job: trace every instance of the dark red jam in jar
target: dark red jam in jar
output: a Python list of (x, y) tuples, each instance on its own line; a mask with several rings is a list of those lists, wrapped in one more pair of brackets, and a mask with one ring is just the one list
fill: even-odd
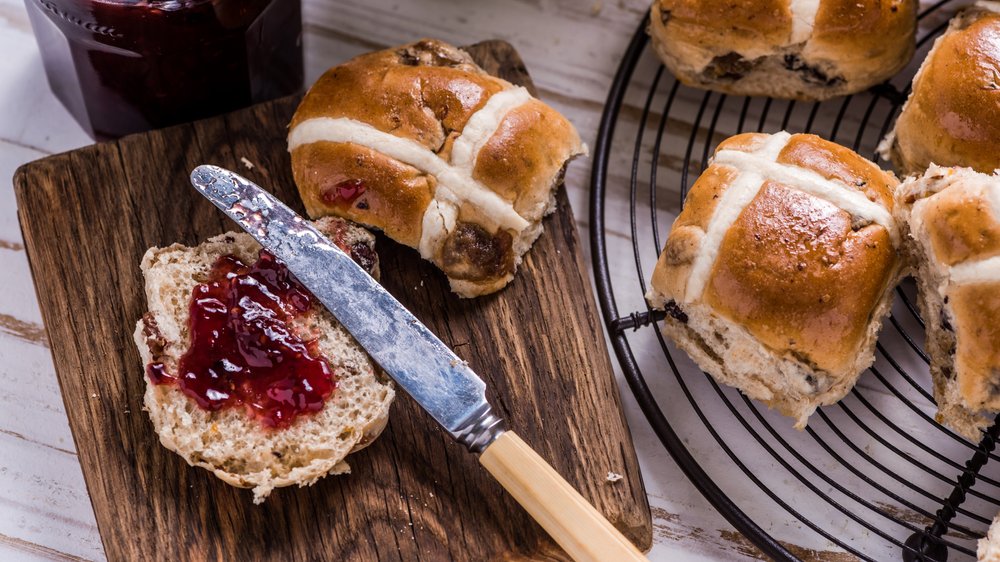
[(206, 117), (296, 92), (302, 87), (301, 0), (25, 0), (52, 90), (86, 130), (96, 138), (105, 139)]
[(284, 428), (300, 415), (319, 411), (336, 386), (336, 380), (327, 362), (319, 352), (316, 340), (302, 339), (292, 328), (293, 321), (309, 313), (313, 306), (313, 297), (278, 259), (265, 250), (261, 250), (257, 262), (247, 266), (234, 256), (223, 256), (216, 261), (207, 282), (196, 285), (192, 293), (189, 322), (190, 346), (180, 360), (176, 377), (168, 374), (161, 363), (152, 363), (146, 368), (147, 377), (155, 384), (175, 384), (202, 408), (214, 411), (225, 407), (242, 405), (266, 427)]

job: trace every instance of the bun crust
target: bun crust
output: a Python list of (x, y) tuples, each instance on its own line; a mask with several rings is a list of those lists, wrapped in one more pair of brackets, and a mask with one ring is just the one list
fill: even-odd
[(1000, 134), (1000, 3), (980, 2), (960, 13), (952, 19), (946, 32), (938, 38), (913, 80), (912, 92), (882, 149), (902, 175), (922, 174), (930, 164), (971, 167), (981, 172), (990, 173), (1000, 166), (1000, 156), (996, 149)]
[(873, 0), (773, 0), (764, 1), (694, 0), (655, 0), (652, 5), (649, 31), (654, 48), (667, 67), (686, 85), (740, 95), (757, 95), (800, 100), (821, 100), (862, 91), (891, 77), (907, 64), (914, 52), (917, 4), (915, 0), (895, 0), (884, 2)]
[[(146, 383), (144, 404), (162, 445), (180, 455), (192, 466), (203, 467), (232, 486), (254, 489), (254, 503), (261, 503), (275, 487), (311, 485), (326, 475), (350, 472), (344, 457), (369, 445), (385, 428), (394, 394), (393, 386), (349, 334), (326, 309), (318, 306), (308, 318), (297, 319), (292, 328), (305, 334), (318, 334), (318, 346), (337, 378), (337, 386), (320, 411), (297, 418), (288, 428), (268, 430), (238, 407), (209, 411), (201, 408), (175, 385)], [(144, 365), (161, 362), (168, 372), (176, 373), (180, 358), (189, 346), (188, 306), (194, 286), (207, 275), (218, 258), (231, 253), (248, 264), (256, 260), (260, 246), (246, 233), (228, 233), (214, 237), (194, 248), (180, 245), (149, 249), (141, 262), (149, 311), (138, 322), (133, 336)], [(372, 234), (337, 219), (328, 218), (317, 222), (316, 226), (347, 248), (365, 244), (374, 257)], [(378, 276), (378, 262), (371, 262), (368, 270)]]
[(410, 45), (363, 55), (327, 71), (309, 90), (290, 123), (289, 140), (293, 174), (308, 213), (313, 217), (334, 215), (382, 230), (392, 239), (417, 249), (446, 273), (454, 291), (467, 298), (499, 290), (510, 281), (523, 255), (541, 232), (541, 219), (554, 209), (554, 194), (569, 160), (586, 151), (574, 127), (557, 112), (518, 87), (482, 71), (465, 52), (440, 41), (424, 40)]
[(932, 165), (923, 176), (911, 178), (902, 185), (898, 193), (900, 222), (905, 224), (907, 253), (917, 266), (918, 302), (927, 332), (927, 348), (930, 356), (939, 420), (971, 440), (978, 441), (982, 430), (992, 422), (993, 414), (1000, 412), (1000, 327), (996, 320), (1000, 315), (1000, 177), (982, 174), (968, 168), (946, 168)]
[(663, 330), (708, 373), (795, 418), (800, 428), (818, 405), (833, 403), (850, 390), (860, 373), (872, 363), (874, 343), (901, 271), (897, 253), (898, 233), (892, 216), (894, 177), (851, 151), (813, 135), (765, 134), (754, 133), (735, 136), (720, 144), (709, 167), (694, 184), (668, 238), (655, 269), (649, 299), (651, 305), (668, 311)]

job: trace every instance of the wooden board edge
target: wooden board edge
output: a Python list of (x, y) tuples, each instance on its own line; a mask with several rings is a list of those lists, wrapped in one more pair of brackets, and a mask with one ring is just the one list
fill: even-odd
[[(136, 133), (122, 139), (95, 144), (44, 157), (19, 166), (15, 171), (13, 179), (19, 224), (24, 240), (34, 287), (36, 294), (43, 289), (35, 275), (32, 256), (35, 243), (29, 228), (25, 228), (26, 218), (20, 210), (27, 190), (35, 188), (30, 180), (36, 166), (48, 162), (67, 165), (66, 160), (73, 154), (99, 150), (99, 146), (115, 145), (116, 150), (119, 142), (133, 136), (140, 136), (146, 133)], [(640, 502), (634, 506), (644, 518), (644, 523), (637, 526), (629, 525), (621, 530), (643, 550), (648, 550), (652, 543), (652, 518), (647, 495), (642, 493)], [(590, 287), (590, 293), (585, 296), (585, 302), (580, 304), (588, 310), (589, 328), (603, 340), (604, 329), (595, 314), (598, 309), (593, 291), (594, 286), (584, 262), (582, 253), (578, 252), (576, 258), (577, 267), (586, 287)], [(509, 53), (509, 59), (501, 64), (518, 66), (530, 80), (526, 87), (536, 96), (537, 92), (520, 56), (512, 44), (501, 39), (485, 40), (461, 49), (465, 50), (478, 47), (484, 49), (495, 48)], [(606, 376), (612, 378), (613, 399), (630, 442), (633, 458), (635, 454), (634, 440), (622, 408), (621, 390), (615, 377), (610, 352), (605, 345), (603, 355), (607, 364)], [(575, 215), (568, 199), (565, 184), (559, 186), (559, 197), (565, 200), (564, 220), (568, 219), (573, 243), (578, 247), (582, 247)], [(636, 459), (635, 464), (636, 485), (645, 493), (645, 485)], [(57, 377), (65, 407), (65, 394), (62, 387), (62, 377)], [(50, 347), (50, 353), (54, 363), (56, 359)], [(49, 328), (46, 322), (45, 332), (49, 336)], [(279, 97), (268, 104), (284, 99)], [(302, 94), (294, 94), (286, 98), (296, 97)], [(74, 446), (77, 439), (74, 433)]]

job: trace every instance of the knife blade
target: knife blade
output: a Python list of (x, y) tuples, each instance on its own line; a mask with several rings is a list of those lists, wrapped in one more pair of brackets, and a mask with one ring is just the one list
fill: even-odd
[(503, 431), (502, 420), (493, 415), (485, 396), (485, 383), (474, 371), (344, 252), (308, 222), (271, 194), (236, 173), (214, 166), (199, 166), (191, 173), (191, 181), (195, 188), (283, 262), (296, 277), (338, 320), (378, 364), (450, 434), (474, 452), (480, 452)]
[(285, 264), (294, 275), (326, 307), (383, 369), (454, 438), (480, 456), (478, 460), (575, 561), (644, 561), (646, 557), (526, 443), (512, 431), (506, 430), (501, 419), (494, 415), (486, 399), (484, 381), (351, 258), (313, 226), (272, 195), (236, 173), (214, 166), (197, 166), (190, 178), (194, 187)]

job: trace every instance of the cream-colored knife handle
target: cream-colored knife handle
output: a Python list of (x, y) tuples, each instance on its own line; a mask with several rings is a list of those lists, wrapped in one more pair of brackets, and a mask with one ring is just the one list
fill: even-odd
[(646, 561), (645, 556), (529, 446), (512, 431), (505, 431), (480, 454), (480, 462), (497, 480), (576, 562), (609, 562)]

